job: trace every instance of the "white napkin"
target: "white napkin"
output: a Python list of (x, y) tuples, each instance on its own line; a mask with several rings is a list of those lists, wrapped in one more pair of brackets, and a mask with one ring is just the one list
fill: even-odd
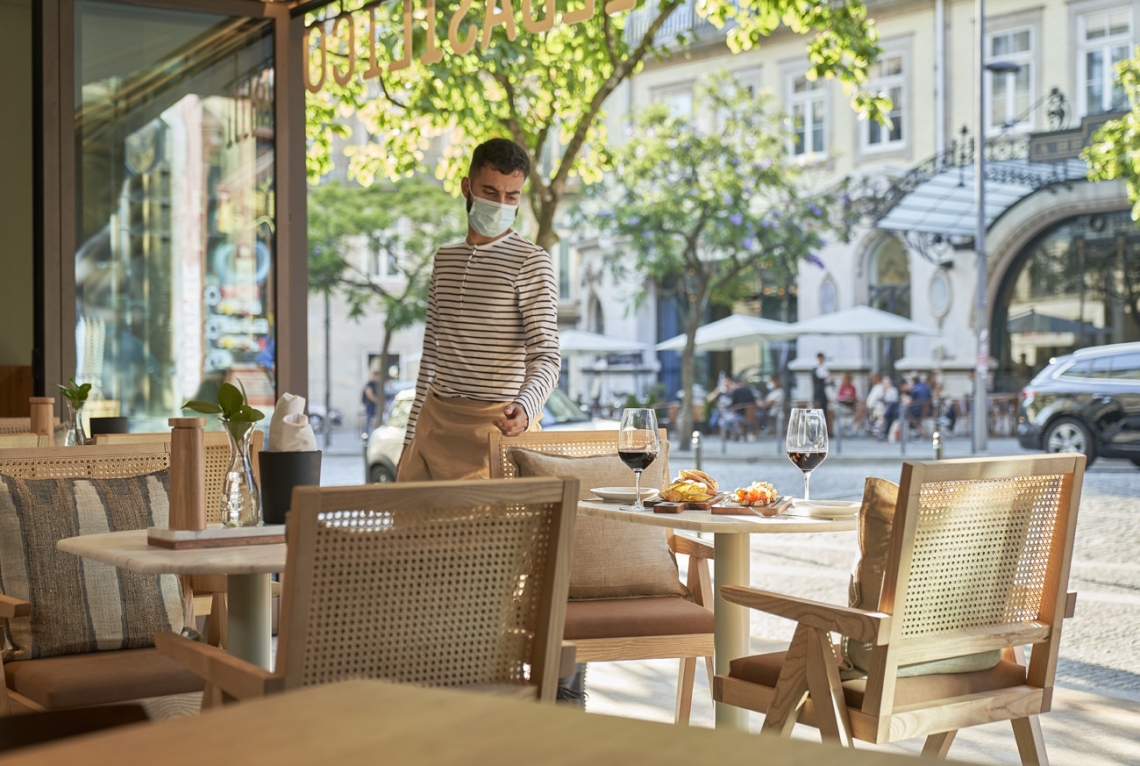
[(305, 398), (285, 392), (277, 403), (270, 425), (267, 450), (271, 452), (286, 452), (317, 451), (316, 440), (308, 418), (304, 413)]

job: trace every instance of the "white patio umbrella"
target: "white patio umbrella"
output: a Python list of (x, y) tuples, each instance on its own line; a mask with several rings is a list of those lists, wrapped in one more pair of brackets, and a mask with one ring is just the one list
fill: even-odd
[(621, 338), (585, 331), (570, 329), (559, 332), (560, 350), (564, 356), (596, 354), (613, 354), (643, 352), (648, 348), (646, 344)]
[(803, 321), (790, 326), (793, 335), (855, 335), (869, 337), (894, 337), (910, 335), (940, 336), (939, 330), (926, 327), (906, 318), (867, 306), (857, 306), (852, 308), (834, 312)]
[[(695, 341), (697, 349), (705, 351), (723, 351), (742, 346), (756, 345), (766, 341), (781, 340), (795, 337), (793, 325), (788, 323), (740, 314), (736, 314), (703, 326), (697, 330)], [(681, 334), (655, 345), (657, 350), (684, 350), (687, 335)]]

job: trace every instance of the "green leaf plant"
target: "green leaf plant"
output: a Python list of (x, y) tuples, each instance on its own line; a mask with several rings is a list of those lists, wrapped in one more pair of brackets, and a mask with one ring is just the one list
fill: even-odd
[(82, 406), (87, 400), (92, 384), (86, 383), (81, 385), (77, 384), (74, 378), (70, 378), (68, 386), (58, 385), (62, 395), (68, 399), (76, 407)]
[(223, 383), (218, 390), (218, 403), (198, 400), (187, 401), (182, 407), (202, 414), (217, 414), (221, 416), (221, 420), (228, 423), (255, 423), (265, 418), (264, 413), (250, 406), (243, 385), (240, 389), (229, 383)]

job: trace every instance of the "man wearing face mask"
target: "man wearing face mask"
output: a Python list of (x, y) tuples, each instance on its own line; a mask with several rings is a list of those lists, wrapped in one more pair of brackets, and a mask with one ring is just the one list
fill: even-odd
[(475, 149), (469, 171), (461, 186), (467, 205), (469, 229), (466, 240), (443, 246), (436, 252), (429, 292), (426, 326), (415, 399), (409, 417), (397, 481), (487, 478), (489, 474), (488, 436), (495, 428), (508, 438), (539, 429), (542, 406), (557, 383), (561, 364), (557, 327), (557, 292), (550, 254), (511, 230), (530, 168), (529, 157), (521, 147), (506, 139), (491, 139)]

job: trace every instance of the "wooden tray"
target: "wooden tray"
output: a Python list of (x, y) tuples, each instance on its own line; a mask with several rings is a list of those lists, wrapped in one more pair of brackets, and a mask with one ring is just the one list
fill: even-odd
[(790, 508), (792, 504), (792, 496), (781, 496), (773, 503), (767, 506), (743, 506), (731, 504), (714, 505), (710, 510), (713, 514), (730, 515), (758, 515), (767, 517), (781, 514)]
[[(647, 507), (653, 507), (655, 512), (670, 513), (678, 513), (685, 510), (708, 510), (728, 496), (727, 492), (721, 492), (708, 500), (699, 502), (686, 502), (682, 503), (665, 501), (658, 496), (642, 502)], [(665, 506), (659, 512), (656, 506)]]
[(273, 544), (285, 543), (285, 525), (265, 525), (260, 527), (245, 527), (239, 528), (213, 527), (200, 531), (178, 530), (156, 527), (148, 528), (147, 545), (175, 550), (198, 549)]

